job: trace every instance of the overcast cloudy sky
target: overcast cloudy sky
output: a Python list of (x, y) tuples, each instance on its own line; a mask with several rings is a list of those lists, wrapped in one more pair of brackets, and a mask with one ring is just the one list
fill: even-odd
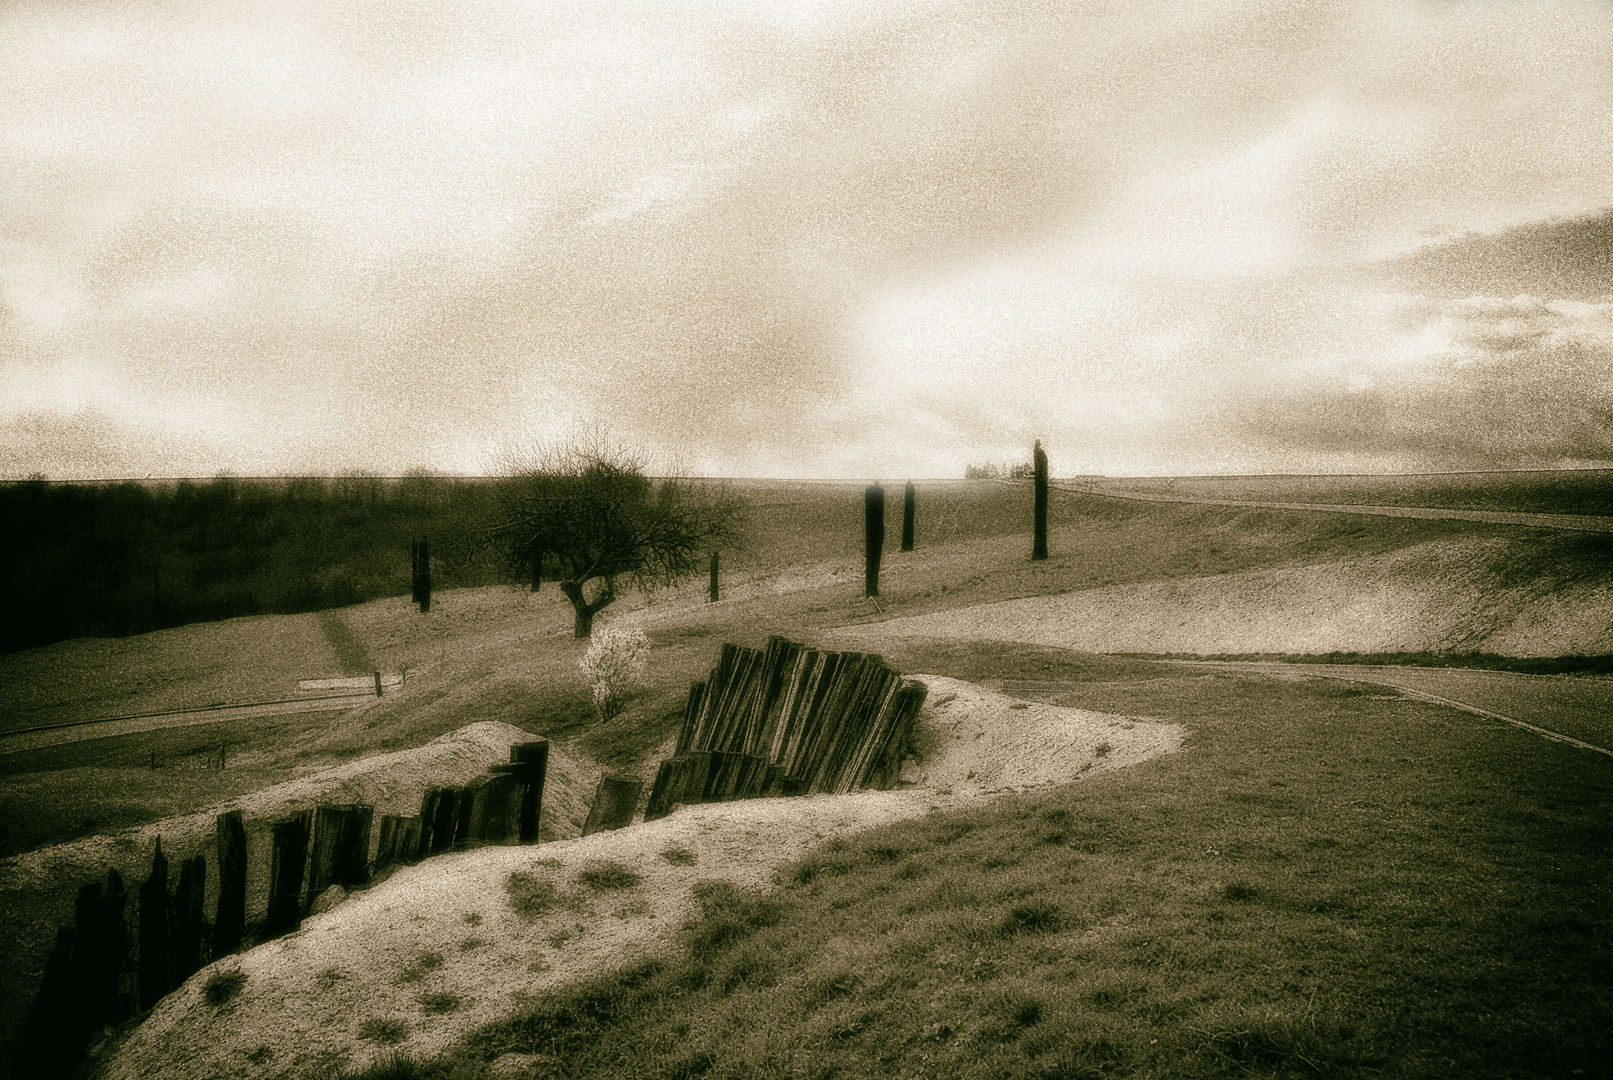
[(958, 476), (967, 462), (1021, 458), (1040, 436), (1057, 472), (1389, 471), (1613, 462), (1613, 3), (1595, 2), (906, 2), (415, 0), (12, 0), (0, 7), (0, 474), (57, 477), (482, 470), (500, 450), (601, 422), (715, 475), (876, 477)]

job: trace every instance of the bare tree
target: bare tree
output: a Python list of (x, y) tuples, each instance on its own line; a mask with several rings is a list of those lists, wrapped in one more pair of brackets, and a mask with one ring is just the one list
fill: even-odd
[(712, 546), (733, 543), (740, 530), (742, 504), (726, 486), (700, 483), (681, 476), (654, 478), (645, 475), (647, 455), (635, 449), (610, 445), (596, 435), (505, 462), (507, 477), (500, 523), (490, 532), (514, 562), (530, 559), (530, 552), (541, 551), (560, 571), (560, 589), (575, 609), (575, 637), (590, 637), (594, 615), (616, 599), (623, 579), (646, 591), (673, 584), (701, 570)]

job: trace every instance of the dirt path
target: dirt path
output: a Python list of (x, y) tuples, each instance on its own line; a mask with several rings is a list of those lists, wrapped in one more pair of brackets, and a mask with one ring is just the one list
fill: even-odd
[[(167, 999), (124, 1042), (101, 1075), (111, 1078), (295, 1077), (368, 1064), (391, 1051), (373, 1037), (386, 1024), (401, 1040), (397, 1048), (422, 1056), (440, 1051), (479, 1026), (517, 1010), (531, 996), (668, 950), (696, 905), (690, 889), (699, 880), (723, 879), (744, 887), (767, 887), (776, 869), (825, 840), (998, 794), (1097, 776), (1180, 748), (1183, 731), (1176, 725), (1011, 699), (969, 683), (916, 674), (931, 690), (919, 727), (920, 761), (906, 773), (921, 786), (893, 792), (746, 801), (680, 808), (668, 818), (612, 832), (531, 847), (491, 848), (430, 859), (306, 922), (301, 931), (205, 969)], [(227, 968), (245, 976), (241, 997), (220, 1008), (205, 1004), (202, 991), (210, 975)], [(588, 887), (578, 873), (603, 859), (627, 870), (637, 883), (604, 891)], [(511, 905), (514, 894), (540, 898), (523, 914)]]
[(1613, 532), (1613, 516), (1544, 514), (1503, 511), (1488, 511), (1436, 508), (1318, 503), (1298, 503), (1216, 499), (1206, 497), (1114, 492), (1090, 488), (1074, 483), (1051, 481), (1050, 485), (1061, 490), (1118, 499), (1256, 508), (1294, 510), (1424, 519), (1448, 519), (1573, 531)]
[(1169, 661), (1181, 665), (1253, 671), (1285, 677), (1323, 677), (1393, 687), (1412, 697), (1512, 724), (1544, 737), (1613, 757), (1613, 680), (1567, 676), (1544, 676), (1501, 671), (1373, 665), (1301, 664), (1274, 662), (1200, 661)]
[(76, 721), (46, 728), (0, 735), (0, 755), (51, 746), (176, 727), (203, 725), (247, 718), (270, 718), (305, 712), (344, 712), (376, 701), (374, 693), (364, 694), (326, 695), (316, 698), (255, 703), (227, 706), (211, 706), (188, 710), (95, 720)]

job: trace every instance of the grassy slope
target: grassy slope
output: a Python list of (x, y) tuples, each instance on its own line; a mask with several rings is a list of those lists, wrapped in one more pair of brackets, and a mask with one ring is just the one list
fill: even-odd
[(525, 1053), (526, 1076), (762, 1077), (1605, 1076), (1613, 1059), (1613, 852), (1604, 825), (1613, 806), (1613, 773), (1603, 759), (1449, 711), (1329, 682), (1163, 674), (1142, 666), (997, 646), (976, 656), (952, 646), (945, 655), (907, 657), (927, 669), (968, 678), (1045, 676), (1089, 680), (1067, 704), (1183, 720), (1191, 732), (1184, 752), (1094, 781), (872, 832), (799, 864), (767, 901), (714, 891), (679, 956), (581, 986), (478, 1034), (440, 1062), (370, 1075), (481, 1077), (501, 1054)]

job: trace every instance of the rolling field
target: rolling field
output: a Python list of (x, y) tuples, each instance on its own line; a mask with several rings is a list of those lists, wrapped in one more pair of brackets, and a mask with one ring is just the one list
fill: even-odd
[[(1051, 560), (1029, 563), (1029, 490), (995, 483), (920, 484), (919, 551), (899, 554), (891, 529), (878, 609), (861, 600), (861, 485), (749, 484), (754, 536), (749, 550), (724, 554), (724, 600), (706, 604), (703, 582), (617, 602), (600, 622), (643, 626), (654, 644), (650, 683), (620, 718), (594, 720), (565, 603), (553, 587), (444, 590), (424, 617), (398, 597), (315, 616), (262, 616), (114, 640), (75, 640), (0, 658), (11, 726), (290, 692), (297, 679), (346, 673), (360, 649), (368, 667), (410, 673), (404, 688), (354, 712), (181, 727), (0, 756), (1, 854), (182, 815), (325, 766), (420, 744), (473, 721), (498, 720), (543, 737), (599, 770), (642, 772), (679, 718), (689, 681), (703, 676), (724, 640), (758, 646), (773, 632), (820, 645), (865, 640), (899, 668), (970, 679), (1057, 678), (1081, 684), (1063, 703), (1187, 724), (1186, 751), (1128, 772), (907, 826), (818, 858), (832, 869), (786, 873), (771, 925), (740, 929), (719, 947), (689, 946), (652, 976), (590, 985), (463, 1045), (451, 1067), (482, 1076), (496, 1051), (534, 1054), (530, 1075), (914, 1075), (1303, 1075), (1309, 1060), (1338, 1075), (1525, 1075), (1569, 1075), (1605, 1049), (1593, 1021), (1610, 1018), (1607, 984), (1590, 967), (1608, 957), (1608, 854), (1586, 824), (1609, 809), (1611, 761), (1382, 689), (1242, 673), (1205, 674), (1103, 652), (1219, 652), (1223, 649), (1126, 649), (1117, 637), (1040, 642), (966, 630), (980, 606), (1101, 598), (1149, 635), (1179, 634), (1184, 609), (1211, 626), (1233, 622), (1238, 575), (1336, 578), (1339, 566), (1375, 568), (1392, 588), (1421, 587), (1430, 550), (1458, 552), (1444, 565), (1504, 582), (1516, 595), (1504, 627), (1547, 626), (1613, 590), (1613, 569), (1586, 540), (1465, 522), (1364, 518), (1053, 495)], [(54, 923), (42, 895), (71, 896), (67, 878), (37, 895), (8, 897), (7, 965), (0, 1004), (14, 1018), (24, 1009)], [(1014, 930), (1014, 911), (1043, 901), (1047, 925)], [(564, 1035), (555, 1009), (606, 1010)], [(958, 622), (944, 637), (899, 630), (927, 619)], [(1510, 944), (1502, 928), (1528, 907), (1533, 928)], [(1175, 597), (1138, 614), (1125, 605), (1151, 590)], [(1452, 641), (1413, 633), (1404, 649), (1448, 650)], [(1551, 1044), (1556, 1071), (1528, 1072), (1524, 1064)], [(746, 1033), (728, 1018), (753, 1013), (770, 1019)], [(1435, 987), (1444, 1004), (1396, 1006)], [(221, 738), (231, 748), (225, 770), (208, 764)], [(1299, 652), (1349, 648), (1321, 635)], [(1495, 988), (1524, 985), (1527, 1008)], [(1459, 612), (1478, 626), (1492, 609)], [(900, 522), (899, 485), (887, 519)]]

